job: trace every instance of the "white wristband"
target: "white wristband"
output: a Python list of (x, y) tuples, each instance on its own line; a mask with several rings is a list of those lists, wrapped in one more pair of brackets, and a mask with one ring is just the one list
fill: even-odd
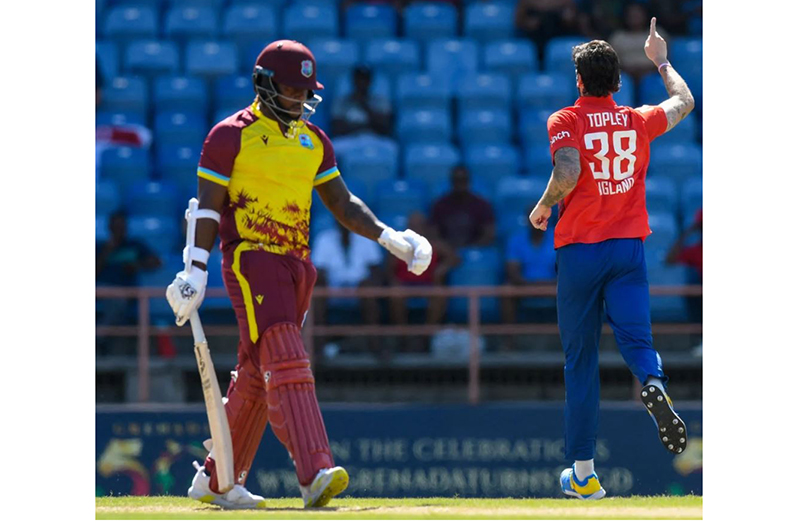
[(191, 262), (196, 261), (207, 265), (209, 258), (210, 254), (207, 250), (194, 246), (186, 246), (183, 251), (183, 260), (184, 264), (190, 261)]

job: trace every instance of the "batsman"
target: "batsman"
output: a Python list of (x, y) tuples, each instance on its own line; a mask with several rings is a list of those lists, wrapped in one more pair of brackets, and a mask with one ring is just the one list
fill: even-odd
[(244, 486), (261, 439), (268, 423), (293, 460), (305, 508), (324, 506), (348, 486), (348, 473), (334, 462), (315, 392), (313, 375), (300, 331), (309, 307), (316, 274), (309, 255), (309, 226), (312, 189), (316, 190), (325, 206), (349, 230), (375, 241), (406, 263), (410, 271), (419, 275), (429, 267), (433, 251), (428, 241), (410, 229), (398, 232), (379, 221), (367, 206), (349, 191), (339, 171), (331, 142), (322, 130), (308, 121), (322, 99), (314, 92), (325, 88), (316, 79), (316, 61), (310, 50), (298, 41), (280, 40), (267, 45), (257, 58), (252, 77), (256, 96), (252, 104), (214, 125), (203, 144), (198, 170), (199, 211), (191, 219), (197, 219), (195, 245), (187, 245), (183, 257), (191, 260), (190, 269), (179, 272), (165, 293), (180, 326), (203, 302), (208, 276), (207, 260), (218, 233), (221, 240), (223, 280), (236, 314), (239, 329), (238, 362), (227, 392), (226, 412), (232, 438), (235, 486), (224, 495), (219, 492), (212, 451), (197, 472), (187, 494), (200, 501), (236, 509), (265, 507), (265, 498), (250, 493)]

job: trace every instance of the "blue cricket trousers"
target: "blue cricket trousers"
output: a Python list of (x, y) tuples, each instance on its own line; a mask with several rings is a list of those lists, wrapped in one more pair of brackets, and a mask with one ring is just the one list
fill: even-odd
[(600, 394), (598, 351), (605, 309), (608, 321), (613, 330), (619, 350), (632, 373), (643, 383), (651, 376), (667, 380), (663, 373), (661, 360), (652, 343), (648, 279), (643, 243), (640, 239), (613, 239), (594, 244), (571, 244), (557, 249), (557, 294), (558, 324), (566, 361), (564, 369), (566, 393), (565, 422), (565, 454), (568, 461), (593, 459), (595, 450), (598, 423)]

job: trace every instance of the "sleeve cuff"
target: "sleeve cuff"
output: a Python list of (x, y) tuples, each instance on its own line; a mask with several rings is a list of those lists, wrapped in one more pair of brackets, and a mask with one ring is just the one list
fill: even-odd
[(313, 183), (314, 187), (324, 183), (336, 177), (341, 175), (340, 171), (338, 170), (337, 166), (317, 174), (315, 178)]
[(231, 179), (216, 172), (206, 168), (199, 167), (197, 173), (198, 177), (218, 184), (227, 187)]

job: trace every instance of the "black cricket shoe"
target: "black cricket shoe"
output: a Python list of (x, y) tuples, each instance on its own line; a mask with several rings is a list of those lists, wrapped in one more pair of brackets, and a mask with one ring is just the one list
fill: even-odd
[(667, 450), (675, 454), (681, 454), (687, 446), (687, 434), (685, 424), (674, 410), (672, 402), (667, 394), (661, 389), (654, 385), (645, 385), (641, 391), (641, 399), (657, 427), (659, 439)]

